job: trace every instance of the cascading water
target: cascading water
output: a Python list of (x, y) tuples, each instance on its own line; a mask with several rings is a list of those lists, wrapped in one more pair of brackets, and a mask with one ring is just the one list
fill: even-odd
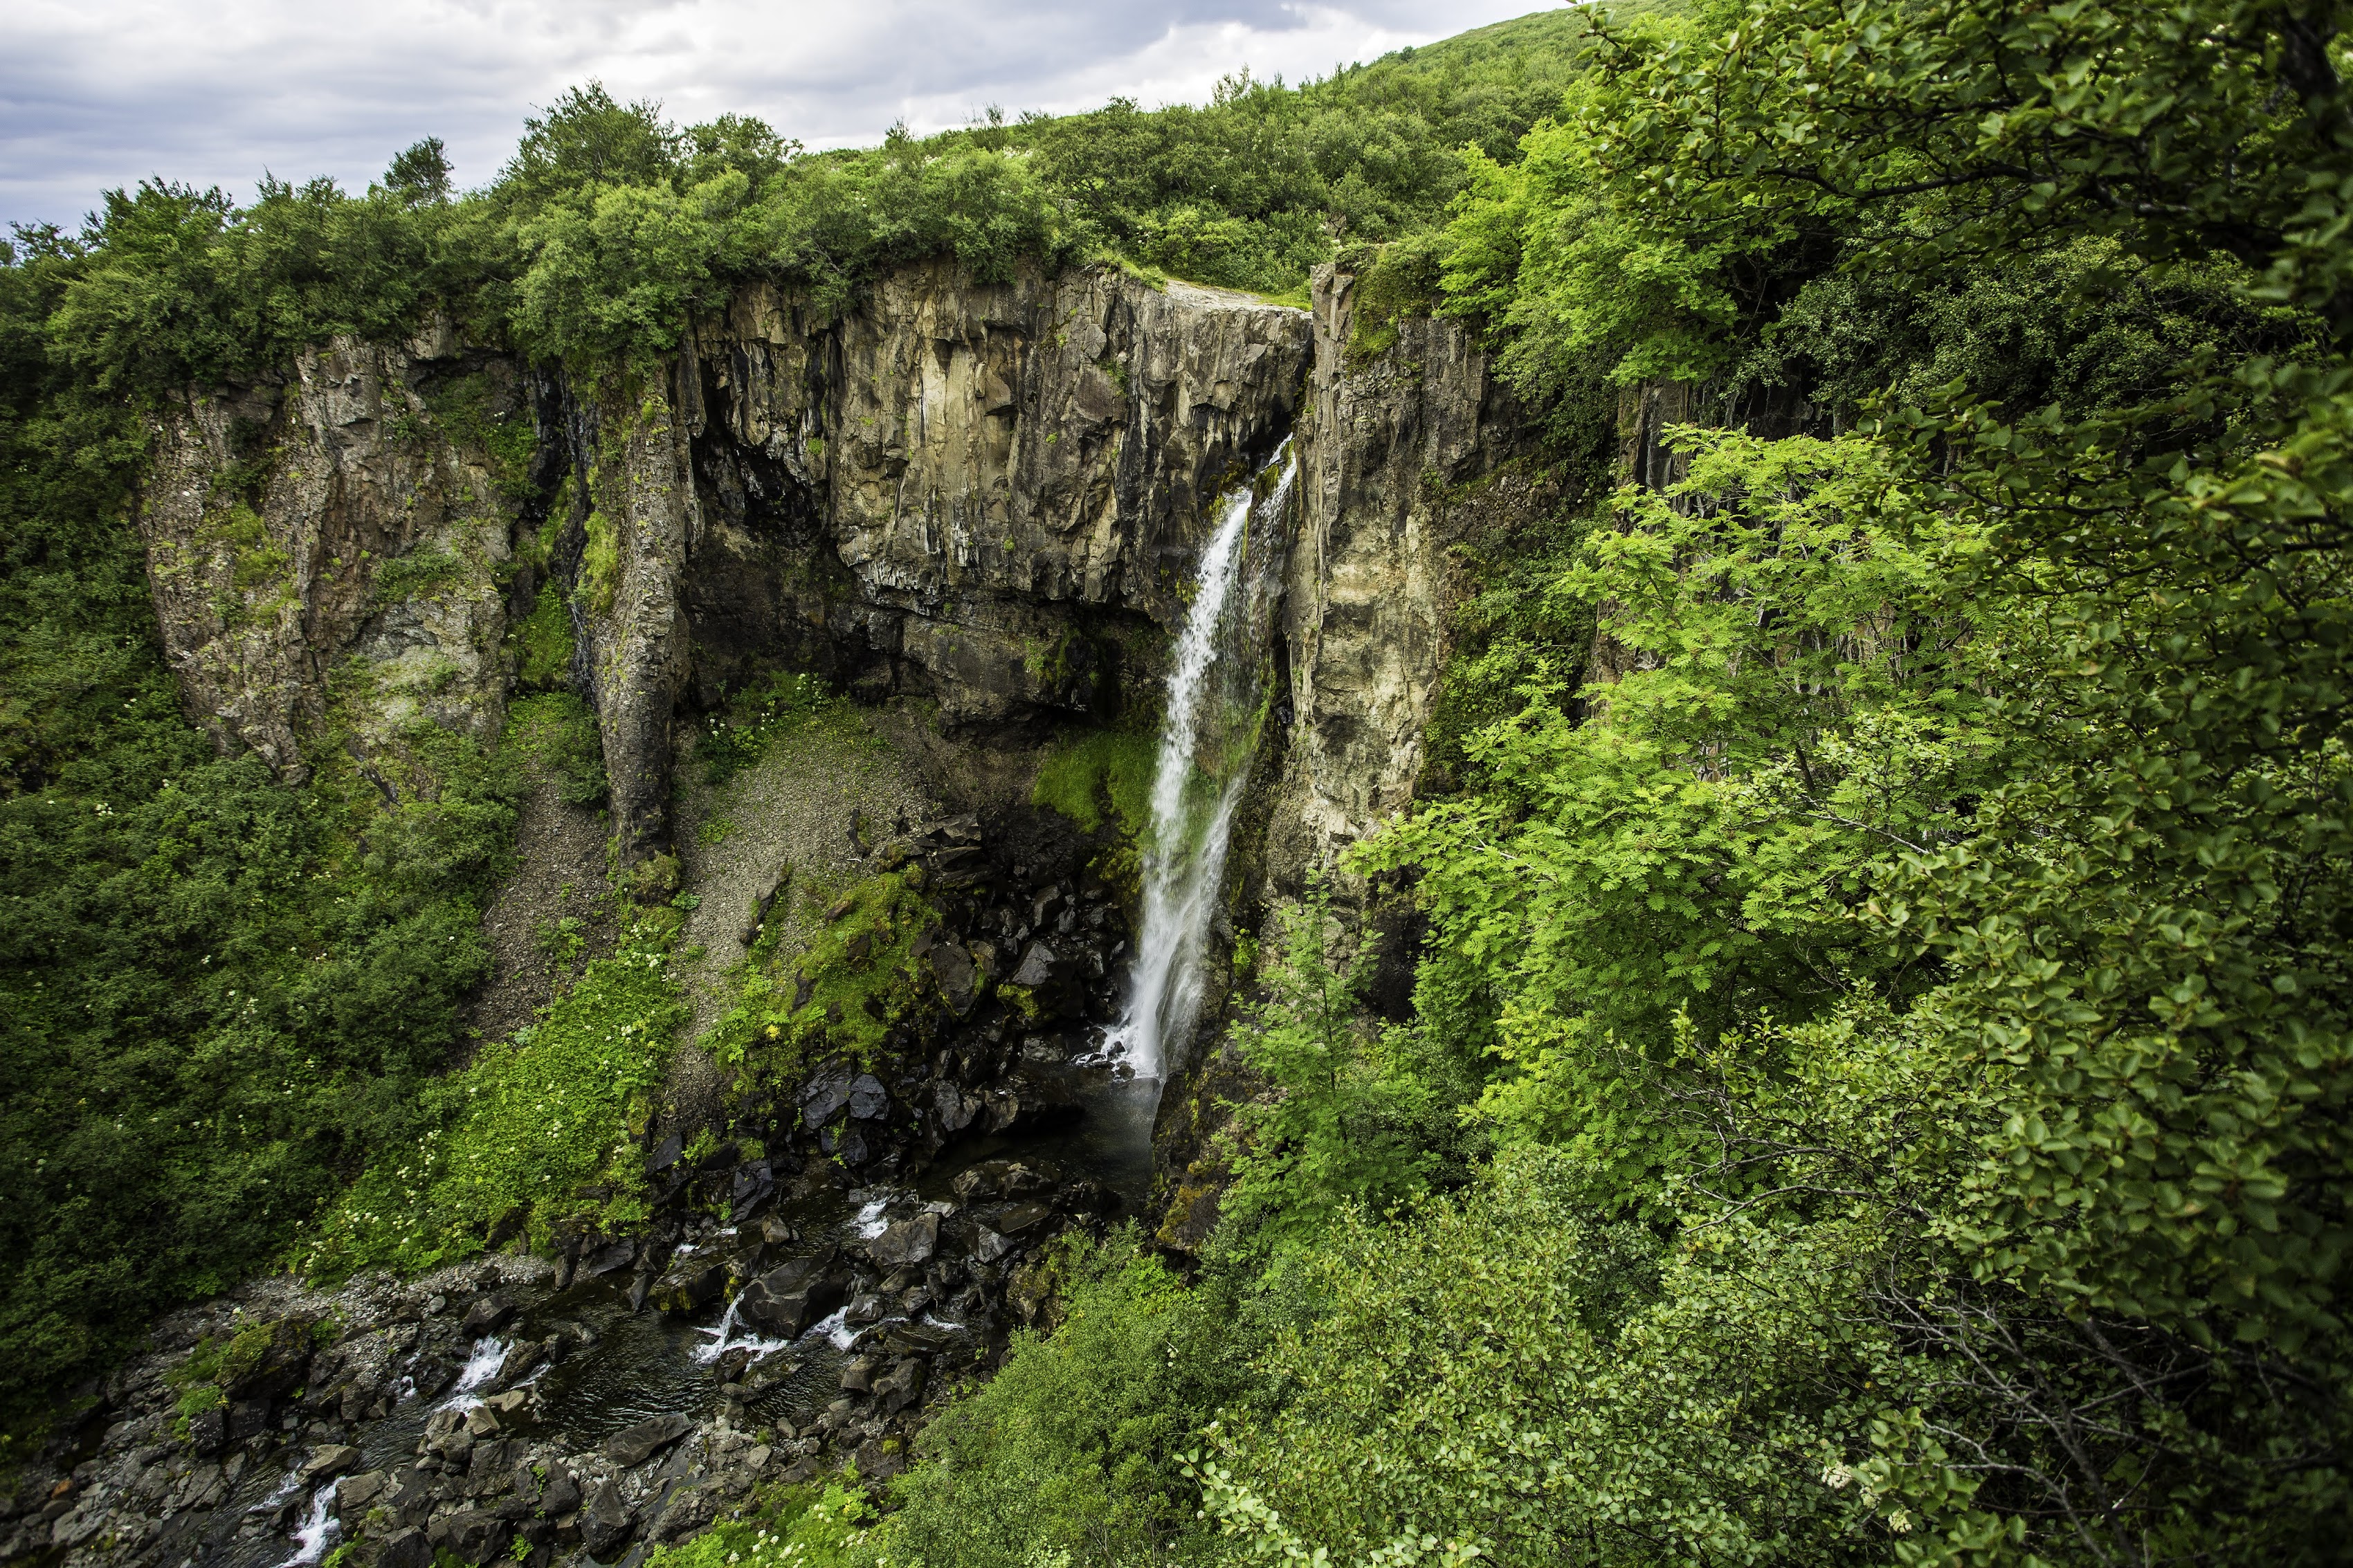
[(1254, 481), (1221, 496), (1218, 524), (1201, 557), (1196, 592), (1174, 649), (1152, 797), (1149, 833), (1143, 858), (1143, 905), (1126, 1012), (1106, 1043), (1142, 1079), (1164, 1078), (1168, 1044), (1187, 1038), (1201, 1003), (1200, 957), (1222, 878), (1232, 817), (1247, 785), (1262, 714), (1262, 639), (1280, 562), (1282, 518), (1296, 475), (1287, 438), (1271, 466), (1276, 479), (1262, 494)]

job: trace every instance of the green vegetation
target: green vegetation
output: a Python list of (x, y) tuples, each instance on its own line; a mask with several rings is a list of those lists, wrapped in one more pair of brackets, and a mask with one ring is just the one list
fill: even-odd
[(1150, 820), (1150, 795), (1156, 761), (1156, 740), (1152, 734), (1128, 730), (1084, 731), (1058, 743), (1041, 761), (1031, 791), (1031, 804), (1055, 809), (1086, 834), (1098, 832), (1108, 815), (1124, 837), (1132, 842), (1145, 834)]
[(862, 876), (839, 889), (809, 879), (794, 889), (814, 930), (802, 952), (788, 957), (779, 950), (785, 922), (772, 920), (745, 968), (733, 1005), (702, 1042), (721, 1065), (773, 1079), (787, 1079), (796, 1069), (839, 1051), (870, 1068), (884, 1060), (892, 1026), (923, 1015), (937, 1005), (936, 984), (911, 950), (921, 934), (937, 922), (921, 893), (919, 871), (909, 869)]
[(696, 755), (702, 762), (707, 784), (723, 784), (737, 771), (756, 762), (780, 736), (819, 731), (844, 744), (861, 749), (874, 742), (851, 703), (828, 690), (820, 679), (805, 673), (780, 672), (733, 697), (723, 710), (710, 716), (696, 743)]
[(633, 923), (613, 956), (591, 962), (573, 987), (508, 1040), (483, 1043), (467, 1067), (426, 1084), (419, 1097), (419, 1130), (391, 1153), (379, 1154), (307, 1237), (299, 1260), (311, 1277), (336, 1279), (373, 1266), (416, 1271), (479, 1252), (493, 1232), (545, 1245), (556, 1225), (568, 1223), (616, 1230), (644, 1219), (647, 1191), (639, 1142), (678, 1029), (689, 1016), (667, 962), (676, 916), (659, 910)]
[(862, 1491), (835, 1480), (819, 1489), (810, 1486), (776, 1486), (763, 1489), (731, 1518), (681, 1545), (655, 1547), (646, 1559), (648, 1568), (879, 1568), (880, 1563), (871, 1532), (876, 1510)]
[[(1050, 1384), (1065, 1325), (964, 1406), (1034, 1472), (1086, 1478), (1006, 1503), (987, 1466), (944, 1446), (900, 1484), (902, 1552), (930, 1563), (1004, 1562), (1015, 1532), (1102, 1564), (1153, 1545), (1181, 1561), (2042, 1563), (2336, 1561), (2347, 1494), (2353, 1355), (2342, 1310), (2353, 1035), (2344, 962), (2353, 779), (2342, 727), (2353, 647), (2346, 498), (2353, 494), (2353, 265), (2342, 242), (2353, 164), (2343, 8), (2205, 0), (2178, 6), (2002, 5), (1985, 0), (1764, 0), (1618, 29), (1513, 162), (1482, 149), (1436, 256), (1436, 289), (1546, 416), (1563, 500), (1510, 536), (1472, 530), (1425, 804), (1357, 852), (1355, 867), (1425, 921), (1409, 1018), (1371, 1017), (1357, 962), (1317, 896), (1263, 944), (1233, 1036), (1269, 1089), (1231, 1122), (1221, 1220), (1189, 1299), (1217, 1304), (1249, 1376), (1200, 1405), (1164, 1396), (1198, 1436), (1179, 1491), (1215, 1533), (1089, 1531), (1116, 1500), (1088, 1430), (1015, 1403), (1026, 1375)], [(1409, 237), (1380, 255), (1355, 353), (1373, 353), (1431, 288), (1431, 242)], [(1636, 486), (1610, 487), (1632, 388), (1682, 411)], [(1074, 1288), (1119, 1339), (1183, 1309)], [(1014, 1529), (958, 1536), (955, 1505)]]
[(1132, 1230), (1095, 1243), (1067, 1237), (1050, 1258), (1063, 1310), (1050, 1338), (1022, 1331), (1004, 1370), (937, 1418), (917, 1442), (923, 1461), (894, 1490), (895, 1510), (879, 1539), (886, 1556), (903, 1563), (1015, 1568), (1043, 1561), (1134, 1560), (1172, 1552), (1189, 1559), (1205, 1542), (1183, 1463), (1199, 1431), (1244, 1390), (1247, 1365), (1237, 1351), (1232, 1299), (1213, 1281), (1187, 1290), (1159, 1259), (1142, 1250)]

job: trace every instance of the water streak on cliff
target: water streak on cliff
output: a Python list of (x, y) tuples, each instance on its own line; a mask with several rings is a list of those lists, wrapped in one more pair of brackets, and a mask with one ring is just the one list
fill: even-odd
[(1264, 709), (1265, 632), (1279, 576), (1282, 529), (1296, 473), (1288, 439), (1275, 458), (1271, 487), (1248, 482), (1220, 497), (1219, 523), (1202, 554), (1194, 595), (1171, 659), (1143, 867), (1143, 910), (1125, 1014), (1108, 1046), (1143, 1078), (1164, 1078), (1171, 1047), (1181, 1050), (1198, 1015), (1202, 985), (1200, 959), (1222, 879), (1232, 817), (1245, 789)]

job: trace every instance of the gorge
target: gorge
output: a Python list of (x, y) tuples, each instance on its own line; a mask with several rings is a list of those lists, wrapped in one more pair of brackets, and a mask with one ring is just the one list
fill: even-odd
[(683, 126), (589, 82), (530, 112), (508, 163), (468, 190), (428, 137), (362, 191), (267, 179), (251, 204), (161, 179), (106, 194), (81, 229), (20, 225), (0, 261), (0, 1557), (47, 1568), (1117, 1568), (1145, 1563), (2132, 1565), (2339, 1562), (2353, 1437), (2345, 1269), (2353, 1078), (2353, 140), (2344, 6), (2266, 0), (2136, 6), (1975, 0), (1628, 0), (1523, 17), (1297, 83), (1229, 77), (1203, 102), (1018, 116), (815, 153), (741, 113)]

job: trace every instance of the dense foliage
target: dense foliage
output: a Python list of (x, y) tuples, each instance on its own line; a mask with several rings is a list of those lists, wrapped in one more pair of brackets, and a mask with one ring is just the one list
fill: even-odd
[[(1238, 1113), (1220, 1265), (1305, 1308), (1236, 1342), (1255, 1373), (1190, 1463), (1221, 1556), (1330, 1562), (2321, 1563), (2342, 1558), (2353, 1348), (2343, 1310), (2353, 1050), (2348, 856), (2353, 298), (2346, 276), (2353, 142), (2344, 6), (2241, 0), (2139, 6), (1968, 0), (1757, 0), (1612, 36), (1516, 161), (1474, 163), (1436, 264), (1447, 299), (1552, 417), (1567, 461), (1607, 461), (1620, 390), (1672, 380), (1695, 418), (1632, 486), (1540, 539), (1474, 542), (1435, 798), (1357, 857), (1427, 920), (1412, 1020), (1382, 1024), (1352, 1005), (1356, 971), (1312, 904), (1270, 953), (1235, 1035), (1271, 1090)], [(1493, 1152), (1461, 1174), (1436, 1107), (1453, 1106)]]

